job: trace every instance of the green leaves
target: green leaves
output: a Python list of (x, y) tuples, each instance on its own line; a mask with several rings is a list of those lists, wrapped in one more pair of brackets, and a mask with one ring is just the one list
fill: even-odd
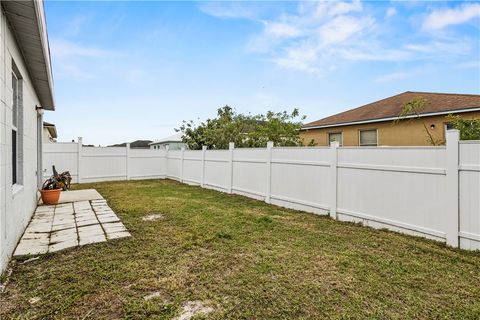
[(209, 119), (196, 125), (192, 120), (183, 122), (182, 126), (176, 130), (183, 132), (183, 141), (188, 144), (189, 148), (193, 150), (201, 149), (203, 144), (210, 149), (228, 149), (229, 142), (234, 142), (236, 147), (265, 147), (268, 141), (273, 141), (275, 146), (302, 146), (302, 141), (299, 136), (299, 130), (302, 125), (301, 121), (297, 121), (297, 117), (301, 120), (305, 119), (305, 116), (300, 117), (297, 107), (290, 114), (286, 111), (280, 112), (269, 111), (265, 114), (254, 115), (237, 113), (234, 108), (227, 105), (217, 110), (217, 117), (213, 119)]
[(428, 99), (416, 97), (409, 101), (404, 104), (397, 119), (394, 122), (395, 124), (405, 119), (410, 116), (414, 116), (409, 120), (418, 119), (423, 124), (424, 130), (428, 137), (428, 142), (433, 146), (443, 145), (443, 141), (434, 137), (432, 133), (424, 122), (420, 120), (420, 115), (424, 109), (431, 103)]
[(452, 124), (454, 128), (460, 130), (460, 140), (480, 140), (480, 119), (464, 119), (458, 115), (453, 115), (451, 114), (447, 116), (447, 120)]

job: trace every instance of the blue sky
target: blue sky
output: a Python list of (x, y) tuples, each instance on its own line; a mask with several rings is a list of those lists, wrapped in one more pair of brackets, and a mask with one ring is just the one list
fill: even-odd
[(139, 139), (156, 139), (172, 134), (183, 120), (198, 119), (202, 120), (215, 115), (216, 109), (226, 104), (233, 106), (240, 112), (262, 113), (268, 110), (280, 111), (298, 108), (310, 121), (408, 90), (480, 94), (480, 2), (380, 2), (199, 2), (47, 1), (45, 4), (54, 75), (57, 110), (46, 114), (45, 120), (56, 123), (60, 142), (83, 136), (85, 143), (103, 145)]

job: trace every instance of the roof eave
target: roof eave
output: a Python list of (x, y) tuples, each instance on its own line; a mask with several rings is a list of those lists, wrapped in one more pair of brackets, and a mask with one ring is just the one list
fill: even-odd
[[(52, 70), (51, 66), (50, 53), (43, 2), (43, 0), (14, 0), (10, 1), (2, 1), (2, 5), (15, 37), (18, 46), (21, 53), (37, 96), (42, 107), (46, 110), (55, 110), (55, 105)], [(41, 48), (42, 54), (40, 57), (34, 50)]]
[[(389, 121), (393, 121), (398, 119), (398, 117), (389, 117), (385, 118), (369, 119), (364, 120), (354, 121), (350, 122), (336, 123), (321, 125), (305, 126), (300, 129), (302, 131), (306, 130), (327, 128), (334, 127), (347, 126), (360, 124), (382, 122)], [(473, 108), (468, 108), (453, 110), (448, 110), (439, 112), (435, 112), (425, 113), (418, 115), (412, 115), (404, 117), (404, 119), (409, 119), (419, 117), (426, 117), (440, 115), (444, 115), (460, 113), (480, 111), (480, 107), (471, 107)]]

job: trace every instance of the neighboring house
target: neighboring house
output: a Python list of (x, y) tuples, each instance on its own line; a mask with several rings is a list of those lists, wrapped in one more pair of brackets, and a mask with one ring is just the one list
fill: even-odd
[(21, 0), (19, 1), (1, 1), (0, 28), (0, 39), (1, 86), (0, 135), (1, 139), (0, 150), (0, 273), (4, 270), (15, 248), (37, 205), (38, 191), (42, 181), (42, 148), (43, 110), (54, 110), (55, 105), (50, 57), (43, 1)]
[(150, 148), (153, 149), (164, 149), (168, 146), (169, 150), (180, 150), (183, 146), (186, 150), (188, 148), (187, 144), (183, 142), (182, 137), (183, 133), (179, 132), (178, 133), (150, 143)]
[[(149, 140), (137, 140), (135, 141), (130, 143), (130, 148), (133, 149), (150, 149), (149, 144), (153, 141)], [(111, 145), (108, 147), (126, 147), (127, 143), (122, 143), (120, 144)]]
[(43, 124), (43, 142), (45, 143), (49, 143), (56, 142), (57, 136), (56, 126), (55, 125), (44, 121)]
[[(313, 139), (318, 146), (327, 146), (333, 141), (339, 141), (341, 145), (348, 146), (419, 146), (430, 145), (424, 125), (429, 129), (435, 139), (445, 141), (445, 130), (451, 126), (446, 119), (447, 114), (455, 114), (467, 119), (480, 119), (480, 95), (415, 92), (408, 91), (403, 93), (353, 109), (306, 124), (301, 128), (300, 135), (306, 145)], [(404, 104), (415, 98), (423, 98), (428, 99), (430, 103), (421, 113), (419, 118), (413, 115), (402, 121), (396, 122)]]

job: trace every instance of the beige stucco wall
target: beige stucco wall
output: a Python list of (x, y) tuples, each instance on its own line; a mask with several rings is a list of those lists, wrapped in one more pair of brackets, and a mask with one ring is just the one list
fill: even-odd
[[(429, 129), (433, 123), (436, 128), (430, 131), (436, 139), (445, 140), (445, 124), (447, 121), (445, 116), (433, 116), (419, 119), (405, 120), (395, 124), (393, 121), (372, 123), (355, 125), (317, 129), (305, 130), (301, 131), (300, 135), (306, 146), (313, 138), (318, 146), (328, 146), (328, 133), (342, 132), (344, 146), (359, 146), (359, 131), (366, 129), (378, 129), (378, 146), (423, 146), (430, 145), (427, 133), (425, 131), (422, 123), (426, 124)], [(469, 112), (460, 114), (463, 118), (470, 119), (480, 119), (480, 112)]]

